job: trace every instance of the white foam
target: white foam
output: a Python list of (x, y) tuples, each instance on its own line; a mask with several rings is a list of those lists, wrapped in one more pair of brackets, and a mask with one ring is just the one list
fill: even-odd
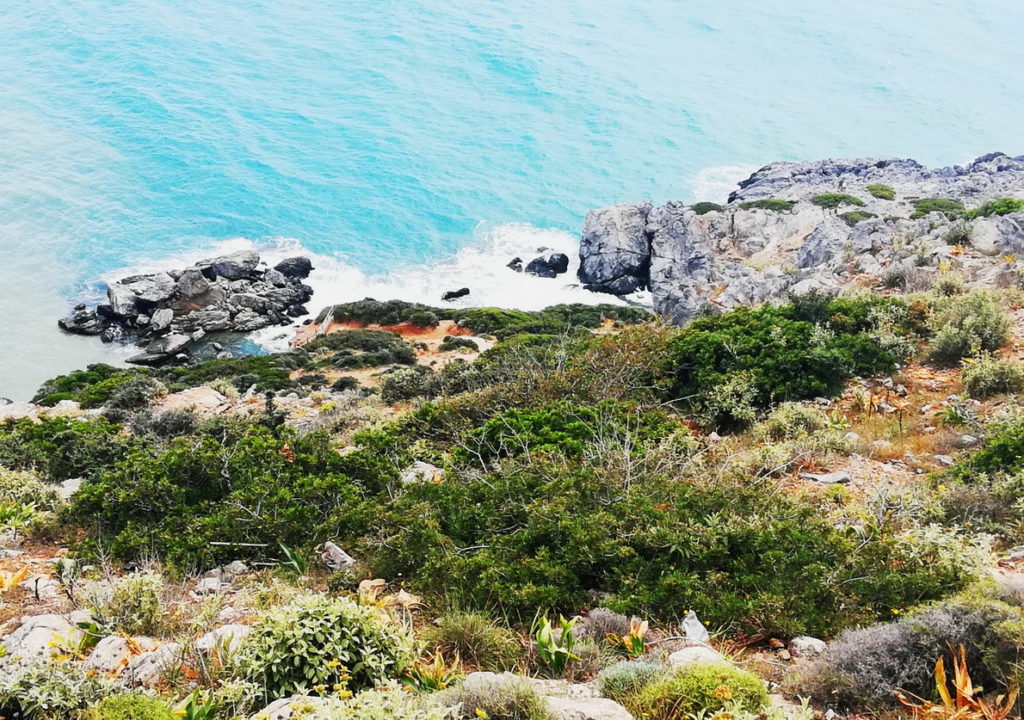
[(698, 201), (725, 203), (730, 193), (737, 189), (739, 182), (746, 179), (761, 167), (754, 165), (727, 165), (722, 166), (706, 168), (697, 173), (691, 183), (692, 195)]
[[(614, 296), (585, 290), (577, 281), (579, 241), (576, 236), (565, 231), (512, 223), (492, 227), (482, 224), (476, 228), (473, 241), (450, 258), (421, 266), (401, 266), (387, 273), (366, 273), (339, 257), (311, 252), (294, 238), (278, 238), (259, 242), (244, 238), (234, 238), (220, 242), (202, 251), (193, 251), (104, 274), (103, 279), (109, 282), (128, 275), (184, 267), (201, 259), (245, 249), (254, 249), (269, 266), (286, 257), (304, 255), (312, 259), (314, 270), (306, 282), (315, 290), (309, 308), (314, 314), (327, 305), (370, 298), (381, 300), (395, 299), (454, 308), (489, 306), (525, 310), (538, 310), (561, 303), (650, 305), (649, 293), (638, 293), (624, 300)], [(517, 256), (525, 263), (540, 255), (552, 252), (565, 253), (570, 259), (569, 271), (552, 280), (515, 272), (506, 266)], [(283, 349), (307, 316), (286, 327), (271, 327), (252, 334), (252, 339), (263, 348), (270, 351)], [(445, 292), (464, 287), (471, 289), (469, 295), (452, 302), (444, 302), (440, 299)]]

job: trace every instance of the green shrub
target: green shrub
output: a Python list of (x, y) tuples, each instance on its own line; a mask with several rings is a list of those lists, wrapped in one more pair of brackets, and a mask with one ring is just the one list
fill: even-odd
[(414, 316), (419, 320), (425, 320), (427, 315), (431, 315), (438, 319), (454, 319), (454, 310), (433, 307), (420, 304), (396, 300), (381, 302), (369, 298), (364, 300), (330, 306), (324, 309), (317, 317), (316, 322), (323, 322), (330, 314), (336, 322), (357, 322), (364, 325), (376, 324), (384, 326), (390, 326), (413, 322)]
[(965, 287), (963, 278), (959, 273), (951, 272), (941, 272), (935, 278), (932, 289), (937, 295), (944, 297), (950, 297), (965, 293)]
[(308, 711), (304, 711), (300, 716), (305, 720), (451, 720), (452, 716), (448, 708), (443, 705), (434, 697), (420, 695), (408, 692), (405, 688), (390, 684), (382, 688), (363, 691), (345, 699), (330, 698), (317, 703)]
[(438, 348), (443, 352), (450, 352), (462, 349), (467, 349), (473, 352), (479, 352), (480, 349), (476, 341), (468, 338), (448, 336), (446, 335)]
[(56, 663), (46, 658), (9, 662), (0, 673), (0, 716), (22, 720), (77, 720), (80, 712), (106, 698), (123, 691), (122, 687), (116, 682), (86, 670), (83, 664), (75, 662)]
[(843, 708), (880, 709), (896, 706), (894, 691), (900, 689), (924, 697), (931, 697), (934, 690), (934, 661), (961, 645), (967, 650), (968, 665), (974, 682), (992, 691), (1012, 673), (1017, 654), (1021, 613), (1019, 609), (994, 600), (975, 600), (953, 599), (916, 612), (894, 622), (843, 632), (828, 648), (826, 654), (812, 665), (797, 682), (799, 692), (822, 702), (837, 703)]
[(457, 655), (464, 662), (480, 670), (506, 670), (512, 668), (520, 653), (520, 648), (514, 634), (498, 625), (484, 615), (467, 612), (451, 612), (442, 616), (434, 627), (430, 628), (425, 635), (425, 643), (428, 648), (437, 649), (450, 658)]
[(988, 202), (976, 209), (972, 210), (967, 213), (967, 218), (986, 217), (994, 215), (1000, 216), (1018, 212), (1024, 212), (1024, 200), (1013, 198), (999, 198)]
[(938, 212), (943, 213), (949, 220), (953, 220), (963, 217), (966, 211), (965, 207), (961, 201), (955, 199), (943, 198), (924, 198), (913, 201), (914, 212), (910, 215), (911, 219), (920, 219), (926, 217), (929, 213)]
[(136, 572), (105, 582), (97, 582), (87, 586), (83, 604), (92, 614), (96, 622), (109, 632), (121, 632), (131, 635), (148, 635), (154, 633), (163, 619), (165, 611), (163, 596), (165, 585), (163, 576), (157, 572)]
[(104, 698), (95, 706), (90, 708), (82, 714), (81, 720), (175, 720), (176, 716), (172, 708), (162, 700), (143, 694), (124, 694)]
[(290, 378), (292, 371), (306, 367), (309, 361), (304, 351), (294, 351), (267, 355), (256, 355), (234, 358), (223, 358), (206, 361), (193, 366), (171, 367), (160, 370), (157, 376), (173, 391), (204, 385), (218, 379), (227, 379), (240, 391), (247, 391), (253, 384), (259, 392), (293, 389), (297, 386)]
[(749, 201), (740, 203), (740, 208), (745, 210), (756, 209), (777, 212), (790, 212), (795, 206), (797, 202), (778, 199), (760, 199), (762, 200)]
[(329, 359), (318, 364), (329, 364), (342, 369), (354, 369), (392, 364), (413, 364), (416, 360), (416, 353), (413, 347), (404, 341), (398, 334), (387, 331), (371, 329), (341, 331), (322, 336), (308, 343), (304, 348), (307, 352), (320, 355), (333, 352)]
[(669, 675), (646, 686), (627, 706), (635, 716), (649, 718), (653, 720), (680, 720), (701, 712), (715, 713), (735, 707), (743, 711), (756, 711), (768, 704), (768, 695), (763, 683), (755, 674), (736, 668), (727, 662), (713, 663), (696, 663), (675, 671)]
[(852, 195), (841, 193), (823, 193), (815, 195), (811, 199), (811, 203), (819, 207), (827, 209), (834, 209), (844, 205), (861, 206), (865, 204), (862, 200)]
[(971, 397), (982, 399), (999, 394), (1019, 393), (1024, 390), (1024, 366), (1012, 359), (999, 357), (990, 353), (983, 353), (968, 362), (966, 361), (961, 375), (966, 390)]
[(648, 660), (623, 660), (602, 670), (599, 674), (597, 680), (601, 695), (611, 699), (621, 704), (626, 702), (628, 698), (634, 697), (650, 685), (662, 675), (666, 674), (666, 668), (661, 664)]
[[(667, 378), (666, 399), (685, 403), (701, 412), (707, 424), (728, 429), (746, 424), (751, 418), (728, 411), (728, 404), (713, 401), (743, 378), (743, 392), (732, 393), (742, 399), (749, 394), (752, 407), (763, 410), (776, 402), (837, 395), (850, 377), (889, 371), (895, 366), (895, 358), (866, 333), (860, 332), (846, 320), (831, 324), (832, 333), (819, 333), (813, 323), (797, 318), (810, 313), (829, 312), (829, 302), (820, 308), (807, 306), (774, 307), (767, 306), (754, 310), (741, 308), (713, 317), (696, 320), (670, 343), (663, 366)], [(867, 324), (870, 307), (866, 305), (856, 309), (863, 312)]]
[(358, 388), (360, 385), (358, 378), (351, 376), (341, 376), (331, 384), (331, 390), (337, 392), (342, 392)]
[(381, 399), (387, 404), (395, 404), (428, 395), (434, 376), (431, 370), (424, 366), (414, 366), (407, 369), (399, 369), (387, 374), (380, 386)]
[(115, 391), (124, 383), (135, 378), (143, 377), (150, 371), (138, 369), (123, 369), (100, 363), (88, 365), (85, 370), (80, 370), (46, 381), (34, 397), (32, 401), (49, 407), (64, 399), (76, 400), (83, 408), (96, 408), (104, 405)]
[(765, 420), (756, 427), (756, 435), (761, 439), (775, 442), (804, 437), (823, 431), (828, 427), (828, 416), (820, 407), (799, 403), (790, 402), (781, 404), (771, 412)]
[(120, 435), (120, 426), (101, 418), (89, 422), (64, 418), (42, 418), (38, 421), (31, 419), (8, 420), (0, 423), (0, 465), (15, 470), (35, 470), (47, 482), (60, 482), (72, 478), (89, 477), (112, 467), (137, 441)]
[(892, 187), (882, 184), (868, 184), (865, 189), (875, 198), (887, 200), (891, 200), (895, 199), (895, 191)]
[(60, 495), (53, 487), (43, 483), (35, 473), (11, 471), (0, 467), (0, 503), (30, 505), (40, 510), (47, 511), (54, 511), (60, 503)]
[(471, 678), (459, 686), (445, 692), (442, 697), (442, 704), (459, 708), (455, 717), (459, 720), (478, 720), (483, 717), (492, 720), (552, 720), (546, 703), (529, 684), (525, 678), (509, 675), (499, 675), (491, 678), (485, 677)]
[(332, 597), (311, 592), (290, 600), (288, 604), (265, 612), (255, 624), (239, 650), (238, 664), (241, 676), (262, 685), (268, 701), (293, 694), (323, 694), (317, 689), (325, 686), (329, 689), (343, 681), (354, 691), (371, 688), (399, 675), (414, 656), (414, 639), (405, 625), (372, 606), (361, 605), (347, 597)]
[(1024, 417), (1015, 414), (994, 420), (988, 427), (983, 446), (975, 453), (962, 457), (957, 465), (951, 469), (952, 476), (958, 479), (969, 481), (978, 474), (994, 476), (1016, 474), (1024, 471)]
[(409, 322), (413, 325), (424, 328), (430, 328), (437, 327), (440, 320), (437, 314), (433, 312), (427, 312), (421, 311), (412, 313), (409, 317)]
[(943, 365), (955, 365), (963, 358), (980, 352), (997, 350), (1007, 342), (1010, 324), (1010, 319), (1001, 297), (997, 293), (981, 290), (977, 290), (970, 293), (950, 298), (942, 303), (933, 314), (931, 323), (934, 333), (930, 355), (932, 360)]
[(698, 215), (703, 215), (712, 212), (720, 212), (723, 210), (723, 206), (712, 202), (699, 202), (691, 206), (691, 210)]
[(839, 217), (850, 227), (854, 227), (861, 222), (877, 217), (875, 214), (863, 211), (851, 211), (849, 212), (841, 213)]

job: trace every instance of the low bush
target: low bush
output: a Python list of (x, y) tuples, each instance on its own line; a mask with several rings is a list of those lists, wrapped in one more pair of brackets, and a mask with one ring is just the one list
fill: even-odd
[(932, 291), (938, 295), (944, 297), (951, 297), (965, 293), (965, 284), (963, 278), (959, 273), (951, 272), (941, 272), (936, 276), (932, 285)]
[(179, 717), (169, 705), (162, 700), (148, 695), (140, 694), (124, 694), (104, 698), (100, 702), (83, 713), (80, 720), (174, 720)]
[(623, 660), (602, 670), (599, 674), (597, 680), (599, 690), (602, 696), (609, 698), (622, 704), (637, 695), (654, 682), (661, 676), (666, 674), (665, 666), (649, 660)]
[(981, 399), (1000, 394), (1019, 393), (1024, 390), (1024, 365), (1010, 358), (1004, 358), (988, 353), (982, 353), (977, 358), (965, 358), (962, 374), (962, 378), (966, 391), (971, 397)]
[(60, 503), (60, 495), (52, 486), (45, 483), (34, 473), (11, 471), (0, 467), (0, 503), (30, 505), (41, 511), (54, 511)]
[(606, 608), (599, 607), (591, 610), (584, 615), (581, 622), (575, 626), (575, 631), (578, 636), (591, 639), (600, 642), (605, 642), (609, 634), (618, 637), (628, 635), (630, 627), (630, 618), (622, 614)]
[(955, 365), (964, 358), (982, 352), (996, 351), (1005, 344), (1009, 336), (1010, 318), (1001, 297), (992, 291), (977, 290), (945, 300), (935, 309), (930, 322), (934, 333), (930, 354), (931, 359), (942, 365)]
[(795, 207), (796, 202), (778, 199), (760, 199), (762, 200), (749, 201), (740, 203), (740, 208), (746, 210), (756, 209), (777, 212), (789, 212)]
[(966, 648), (969, 667), (975, 680), (988, 689), (1006, 680), (1016, 660), (1021, 614), (1019, 609), (994, 600), (951, 600), (917, 612), (897, 621), (845, 632), (829, 645), (827, 653), (796, 681), (797, 691), (824, 703), (837, 704), (845, 708), (867, 708), (881, 709), (897, 705), (893, 691), (900, 689), (924, 697), (931, 697), (934, 689), (933, 669), (935, 661), (960, 645)]
[(149, 371), (137, 369), (123, 369), (100, 363), (88, 365), (85, 370), (80, 370), (48, 380), (37, 392), (32, 401), (43, 406), (51, 406), (64, 399), (77, 401), (83, 408), (95, 408), (104, 405), (119, 386), (132, 379), (145, 376)]
[(828, 415), (819, 407), (802, 403), (790, 403), (781, 404), (771, 412), (765, 420), (757, 426), (755, 435), (763, 440), (778, 441), (800, 438), (825, 430), (828, 426)]
[(1024, 212), (1024, 200), (1013, 198), (999, 198), (988, 202), (976, 209), (972, 210), (967, 213), (967, 218), (986, 217), (994, 215), (1000, 216), (1020, 212)]
[(335, 392), (342, 392), (358, 388), (360, 385), (358, 378), (351, 376), (341, 376), (331, 384), (331, 390)]
[(160, 370), (157, 376), (173, 391), (205, 385), (215, 380), (222, 379), (228, 380), (241, 392), (245, 392), (253, 385), (258, 392), (294, 389), (296, 385), (290, 378), (292, 371), (307, 367), (309, 362), (306, 352), (300, 351), (209, 360), (192, 366), (171, 367)]
[(698, 215), (703, 215), (712, 212), (720, 212), (723, 210), (723, 206), (712, 202), (699, 202), (691, 206), (691, 210)]
[(875, 214), (864, 211), (851, 211), (849, 212), (842, 213), (838, 216), (850, 227), (854, 227), (861, 222), (877, 217)]
[(529, 684), (526, 679), (508, 675), (500, 675), (492, 678), (472, 678), (456, 688), (446, 691), (442, 697), (442, 704), (459, 708), (455, 717), (461, 720), (479, 720), (484, 717), (490, 720), (552, 720), (546, 703)]
[(963, 217), (966, 212), (966, 208), (960, 200), (945, 198), (924, 198), (913, 201), (914, 212), (910, 216), (911, 219), (921, 219), (932, 213), (936, 212), (943, 213), (948, 220), (953, 220)]
[(61, 418), (42, 418), (37, 421), (32, 419), (8, 420), (0, 424), (0, 465), (14, 470), (35, 470), (45, 481), (57, 483), (72, 478), (89, 477), (112, 467), (129, 449), (138, 445), (136, 440), (122, 436), (120, 426), (103, 419), (84, 421)]
[(891, 200), (895, 199), (895, 190), (890, 186), (882, 184), (868, 184), (865, 189), (875, 198), (887, 200)]
[(768, 695), (762, 680), (751, 673), (737, 668), (726, 662), (714, 663), (696, 663), (675, 671), (649, 684), (636, 695), (627, 699), (627, 708), (637, 717), (644, 717), (653, 720), (678, 720), (701, 712), (714, 713), (734, 707), (741, 711), (755, 712), (768, 704)]
[(116, 695), (124, 689), (115, 681), (86, 670), (83, 664), (74, 662), (54, 662), (48, 657), (36, 659), (8, 662), (0, 673), (0, 716), (22, 720), (78, 720), (80, 712), (95, 705), (105, 698)]
[(316, 322), (321, 324), (329, 315), (337, 322), (357, 322), (364, 325), (376, 324), (384, 326), (391, 326), (407, 323), (417, 324), (426, 320), (454, 319), (454, 311), (420, 304), (396, 300), (382, 302), (368, 298), (364, 300), (330, 306), (324, 309), (316, 318)]
[(130, 635), (149, 635), (155, 632), (163, 619), (165, 611), (163, 600), (165, 581), (160, 573), (151, 571), (133, 573), (106, 581), (97, 581), (86, 586), (83, 597), (83, 604), (92, 614), (95, 621), (109, 633), (121, 632)]
[(480, 349), (476, 341), (468, 338), (448, 336), (446, 335), (438, 348), (443, 352), (450, 352), (462, 349), (467, 349), (473, 352), (479, 352)]
[[(360, 692), (348, 698), (329, 698), (311, 705), (308, 709), (300, 707), (300, 713), (292, 716), (306, 720), (452, 720), (452, 711), (433, 697), (414, 694), (399, 686), (389, 684), (382, 688)], [(479, 720), (478, 716), (471, 720)]]
[[(662, 369), (667, 376), (666, 399), (682, 403), (698, 410), (708, 426), (731, 429), (745, 425), (752, 419), (748, 408), (764, 409), (777, 402), (835, 396), (843, 389), (846, 380), (855, 375), (869, 375), (892, 370), (896, 359), (859, 326), (855, 319), (842, 317), (839, 308), (848, 306), (863, 314), (863, 324), (869, 323), (870, 303), (827, 301), (780, 307), (765, 306), (754, 310), (742, 308), (714, 317), (696, 320), (670, 343)], [(812, 317), (817, 314), (835, 316), (837, 322), (829, 322), (827, 333), (819, 332), (813, 322), (797, 318)], [(720, 399), (729, 388), (734, 388), (726, 403)]]
[(298, 693), (319, 695), (339, 684), (357, 691), (380, 685), (390, 678), (397, 678), (414, 657), (414, 641), (411, 633), (403, 624), (374, 606), (361, 605), (347, 597), (332, 597), (310, 592), (292, 599), (287, 605), (273, 608), (262, 614), (241, 646), (237, 660), (241, 675), (263, 687), (268, 701)]
[(519, 644), (512, 632), (500, 627), (487, 616), (475, 613), (455, 611), (441, 616), (436, 625), (426, 632), (424, 638), (427, 647), (441, 652), (448, 658), (456, 656), (473, 667), (483, 670), (507, 670), (513, 666), (520, 654)]
[(827, 209), (834, 209), (844, 205), (859, 206), (864, 206), (864, 201), (854, 196), (843, 193), (823, 193), (815, 195), (811, 199), (811, 203), (819, 207)]

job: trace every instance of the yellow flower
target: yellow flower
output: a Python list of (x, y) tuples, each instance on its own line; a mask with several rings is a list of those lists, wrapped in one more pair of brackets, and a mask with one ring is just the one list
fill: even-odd
[(480, 718), (480, 720), (486, 720), (489, 716), (487, 712), (481, 708), (477, 708), (475, 713), (477, 718)]
[(949, 488), (943, 484), (939, 484), (937, 488), (940, 492), (945, 492), (949, 490)]
[(325, 663), (327, 668), (332, 669), (337, 667), (341, 665), (341, 661), (337, 659), (333, 659)]
[(733, 696), (733, 692), (731, 688), (727, 685), (722, 685), (715, 689), (713, 694), (717, 698), (721, 700), (730, 700)]
[(899, 615), (901, 611), (899, 609), (895, 609), (895, 608), (891, 610), (892, 614), (897, 615)]

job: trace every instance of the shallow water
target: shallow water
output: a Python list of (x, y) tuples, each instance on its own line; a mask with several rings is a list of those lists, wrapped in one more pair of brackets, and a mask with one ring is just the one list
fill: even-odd
[(1020, 154), (1023, 4), (1011, 0), (874, 2), (658, 0), (502, 0), (376, 0), (372, 2), (289, 0), (3, 0), (0, 10), (0, 325), (6, 348), (0, 357), (0, 395), (26, 397), (45, 377), (112, 354), (96, 341), (60, 336), (54, 321), (96, 279), (125, 268), (208, 252), (237, 236), (277, 249), (300, 245), (321, 256), (315, 304), (373, 294), (432, 299), (451, 284), (476, 284), (474, 301), (523, 306), (588, 295), (564, 284), (514, 276), (502, 267), (512, 256), (544, 246), (572, 247), (582, 216), (589, 208), (638, 199), (720, 199), (735, 180), (770, 160), (873, 155), (913, 157), (930, 165), (961, 162), (992, 150)]

